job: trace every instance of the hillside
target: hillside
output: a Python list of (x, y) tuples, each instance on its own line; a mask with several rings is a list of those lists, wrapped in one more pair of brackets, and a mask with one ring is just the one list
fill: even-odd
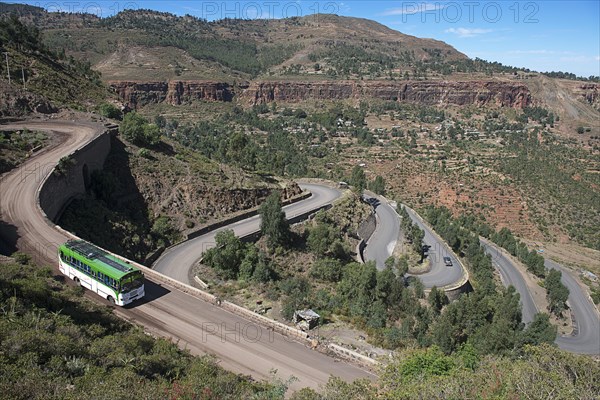
[(157, 250), (162, 251), (166, 247), (181, 239), (188, 233), (231, 214), (258, 206), (274, 189), (281, 190), (283, 198), (289, 198), (301, 193), (301, 189), (294, 183), (281, 181), (210, 160), (199, 152), (185, 147), (166, 138), (158, 145), (147, 148), (141, 148), (119, 138), (113, 138), (110, 153), (101, 172), (95, 172), (91, 177), (92, 193), (70, 203), (61, 217), (60, 225), (99, 245), (141, 262), (146, 262)]
[(227, 399), (242, 398), (263, 398), (280, 399), (287, 388), (281, 381), (273, 384), (252, 382), (249, 378), (226, 371), (211, 356), (195, 357), (165, 339), (157, 339), (115, 316), (105, 307), (97, 305), (83, 298), (84, 291), (79, 287), (70, 287), (54, 278), (52, 270), (32, 264), (27, 256), (17, 252), (14, 259), (0, 257), (0, 301), (3, 311), (0, 317), (0, 341), (3, 350), (0, 359), (0, 390), (3, 399), (81, 399), (90, 398), (103, 399), (133, 397), (148, 399), (181, 398)]
[[(40, 30), (33, 25), (26, 25), (16, 18), (3, 16), (0, 20), (0, 49), (7, 54), (8, 66), (3, 61), (0, 66), (0, 76), (5, 77), (0, 83), (3, 95), (0, 99), (0, 116), (9, 115), (21, 115), (31, 112), (46, 113), (55, 112), (58, 108), (67, 107), (82, 109), (92, 108), (108, 95), (98, 73), (91, 68), (90, 64), (66, 56), (63, 51), (43, 44)], [(11, 78), (10, 83), (7, 79), (10, 73)]]
[[(363, 138), (373, 145), (369, 157), (383, 158), (373, 166), (373, 173), (389, 175), (390, 186), (401, 188), (408, 199), (448, 205), (456, 212), (472, 211), (477, 206), (491, 224), (513, 225), (518, 233), (532, 240), (575, 240), (596, 248), (597, 239), (591, 227), (595, 222), (593, 200), (590, 208), (582, 203), (569, 207), (569, 193), (577, 192), (582, 200), (597, 192), (597, 153), (599, 133), (599, 83), (550, 78), (544, 75), (477, 59), (473, 60), (443, 42), (409, 36), (369, 20), (331, 15), (319, 15), (278, 20), (246, 20), (228, 19), (210, 22), (190, 16), (181, 17), (149, 10), (125, 11), (106, 19), (84, 14), (50, 13), (36, 7), (3, 4), (0, 9), (19, 14), (21, 19), (40, 28), (46, 48), (64, 49), (67, 55), (88, 60), (124, 105), (152, 117), (158, 113), (174, 123), (203, 120), (219, 120), (219, 124), (209, 127), (227, 138), (226, 127), (262, 137), (256, 147), (265, 148), (263, 132), (281, 131), (260, 121), (277, 119), (282, 113), (300, 109), (325, 132), (312, 142), (314, 134), (299, 138), (298, 145), (309, 147), (329, 141), (351, 146), (339, 160), (348, 169), (364, 155), (362, 148), (334, 137), (339, 134)], [(534, 146), (546, 146), (545, 140), (534, 141), (521, 149), (522, 131), (546, 132), (559, 138), (560, 146), (540, 151), (540, 158), (571, 157), (570, 151), (576, 151), (567, 174), (563, 165), (551, 174), (549, 162), (536, 160), (544, 176), (524, 176), (518, 173), (520, 157)], [(345, 118), (343, 107), (360, 108), (366, 130), (357, 129), (363, 121), (356, 120), (354, 132), (338, 133), (329, 118)], [(409, 141), (409, 163), (403, 163), (393, 146)], [(292, 170), (331, 175), (327, 168), (317, 169), (307, 165)], [(297, 136), (317, 127), (304, 128), (301, 118), (297, 128), (283, 130)], [(236, 106), (256, 111), (237, 121), (241, 115)], [(78, 90), (62, 97), (74, 98), (87, 92)], [(549, 190), (559, 178), (563, 183), (556, 187), (572, 189)], [(325, 126), (320, 115), (332, 109)], [(50, 108), (35, 98), (38, 110)], [(506, 159), (497, 157), (510, 144)], [(405, 165), (401, 174), (391, 173), (399, 165)], [(428, 183), (433, 179), (443, 182), (434, 188)], [(220, 144), (211, 142), (211, 157)], [(195, 146), (198, 137), (183, 144)], [(182, 129), (175, 128), (171, 134), (180, 136)], [(498, 188), (497, 179), (510, 187)], [(343, 178), (342, 170), (330, 178)], [(50, 94), (61, 93), (68, 83)], [(577, 150), (582, 148), (592, 152), (591, 156)], [(205, 126), (198, 126), (198, 132), (205, 133)], [(515, 143), (502, 139), (508, 134)], [(585, 214), (584, 223), (575, 223)], [(237, 109), (227, 120), (222, 118)]]
[[(4, 4), (0, 9), (18, 14), (23, 21), (44, 29), (46, 44), (65, 48), (68, 54), (89, 60), (101, 72), (106, 80), (123, 79), (191, 79), (199, 76), (193, 71), (207, 68), (211, 73), (202, 77), (228, 80), (268, 76), (278, 76), (315, 74), (333, 77), (347, 77), (362, 75), (373, 78), (387, 76), (387, 70), (396, 68), (400, 74), (411, 68), (423, 69), (425, 64), (466, 61), (468, 57), (443, 42), (406, 35), (370, 20), (332, 15), (321, 15), (275, 20), (249, 20), (227, 19), (211, 22), (189, 16), (182, 17), (148, 10), (124, 11), (112, 17), (102, 19), (86, 14), (49, 13), (40, 8)], [(345, 62), (350, 58), (356, 61), (352, 64)]]

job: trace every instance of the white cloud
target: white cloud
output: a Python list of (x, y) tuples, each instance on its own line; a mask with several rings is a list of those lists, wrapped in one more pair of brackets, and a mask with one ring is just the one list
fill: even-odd
[(546, 55), (556, 54), (556, 52), (552, 50), (541, 49), (539, 50), (512, 50), (507, 52), (510, 54), (529, 54)]
[(425, 12), (429, 11), (433, 11), (443, 9), (445, 6), (441, 4), (423, 3), (416, 4), (411, 2), (404, 5), (401, 7), (389, 9), (378, 15), (386, 16), (401, 15), (411, 15)]
[(473, 28), (465, 28), (459, 27), (461, 28), (450, 28), (445, 30), (444, 32), (447, 33), (452, 33), (457, 35), (462, 38), (466, 38), (473, 37), (483, 34), (489, 33), (493, 31), (491, 29)]

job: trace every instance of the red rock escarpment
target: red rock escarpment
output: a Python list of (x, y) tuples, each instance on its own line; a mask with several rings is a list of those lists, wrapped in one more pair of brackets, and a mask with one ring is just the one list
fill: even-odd
[(190, 103), (196, 100), (217, 101), (231, 101), (233, 97), (233, 91), (230, 85), (227, 83), (211, 81), (162, 81), (152, 82), (130, 81), (108, 81), (109, 86), (115, 91), (122, 101), (132, 109), (149, 104), (166, 102), (172, 105), (178, 105)]
[[(310, 82), (276, 81), (269, 82), (257, 81), (240, 88), (239, 98), (242, 103), (251, 105), (274, 102), (299, 102), (309, 100), (337, 100), (371, 98), (423, 105), (468, 105), (522, 108), (531, 105), (531, 94), (526, 86), (518, 83), (494, 81), (414, 81), (402, 82), (380, 81), (328, 81)], [(186, 104), (195, 100), (216, 101), (231, 101), (236, 93), (230, 84), (211, 81), (181, 81), (155, 82), (111, 81), (109, 84), (125, 104), (134, 109), (147, 104), (165, 102), (174, 105)]]
[(405, 82), (371, 81), (364, 82), (346, 81), (298, 82), (281, 82), (253, 82), (241, 95), (242, 101), (248, 104), (255, 104), (268, 103), (273, 101), (288, 102), (294, 102), (308, 100), (337, 100), (367, 98), (375, 98), (424, 105), (468, 105), (522, 108), (531, 104), (531, 95), (529, 89), (524, 85), (516, 83), (493, 81), (413, 81)]

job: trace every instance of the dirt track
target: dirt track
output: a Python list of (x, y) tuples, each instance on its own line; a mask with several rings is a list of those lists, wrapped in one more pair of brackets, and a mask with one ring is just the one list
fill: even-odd
[[(129, 309), (125, 308), (116, 310), (118, 314), (145, 327), (148, 331), (177, 341), (180, 347), (188, 349), (194, 354), (215, 354), (222, 366), (232, 371), (250, 375), (257, 379), (269, 379), (271, 370), (276, 369), (279, 377), (285, 379), (294, 376), (299, 379), (290, 385), (293, 390), (308, 386), (315, 388), (326, 383), (330, 375), (335, 375), (347, 380), (374, 376), (370, 373), (312, 350), (300, 343), (254, 324), (238, 316), (168, 286), (147, 281), (145, 300)], [(20, 249), (33, 255), (38, 263), (47, 263), (54, 266), (56, 248), (68, 238), (56, 229), (42, 214), (37, 205), (37, 191), (46, 176), (61, 158), (91, 140), (102, 130), (102, 126), (83, 122), (51, 121), (40, 121), (1, 126), (0, 129), (25, 128), (48, 131), (50, 135), (57, 135), (61, 140), (45, 149), (16, 169), (4, 175), (0, 182), (0, 206), (2, 221), (0, 239), (6, 249)]]

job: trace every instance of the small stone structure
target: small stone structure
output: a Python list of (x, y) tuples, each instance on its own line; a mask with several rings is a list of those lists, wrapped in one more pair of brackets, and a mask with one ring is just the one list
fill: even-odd
[(312, 310), (308, 309), (306, 310), (299, 310), (295, 311), (293, 318), (293, 322), (295, 323), (297, 327), (303, 331), (310, 330), (318, 326), (320, 315)]

